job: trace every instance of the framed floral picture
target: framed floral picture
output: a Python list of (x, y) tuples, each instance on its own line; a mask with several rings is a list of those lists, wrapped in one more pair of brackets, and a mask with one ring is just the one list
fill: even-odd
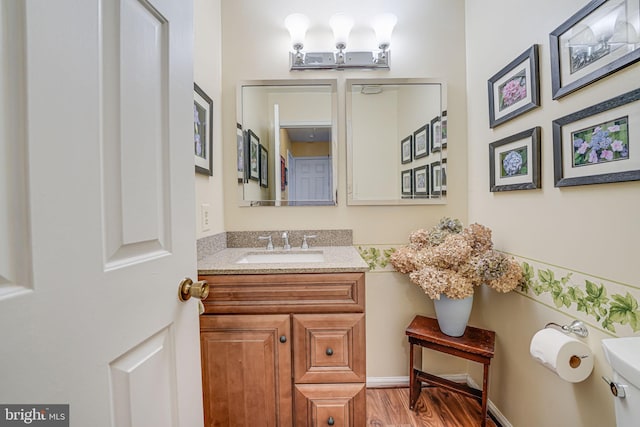
[(526, 112), (540, 106), (539, 85), (538, 46), (533, 45), (488, 80), (489, 114), (490, 128), (493, 128)]
[(442, 132), (441, 133), (441, 147), (446, 149), (447, 145), (447, 130), (448, 132), (447, 126), (448, 122), (447, 115), (447, 110), (446, 110), (442, 112), (441, 128)]
[(640, 127), (640, 88), (552, 121), (555, 187), (608, 183), (640, 180), (640, 148), (632, 145), (639, 141), (630, 137), (638, 132)]
[(429, 154), (429, 132), (430, 124), (426, 124), (418, 129), (413, 134), (413, 144), (414, 148), (413, 151), (414, 159), (422, 158)]
[(213, 101), (198, 85), (194, 83), (194, 149), (195, 172), (211, 176), (212, 174), (212, 134), (213, 112)]
[(437, 116), (432, 119), (430, 123), (431, 129), (431, 140), (430, 149), (432, 153), (440, 151), (442, 147), (441, 145), (442, 141), (442, 124), (440, 116)]
[(540, 159), (541, 148), (540, 143), (541, 127), (535, 127), (489, 144), (490, 175), (490, 192), (535, 189), (541, 187), (540, 173), (541, 157)]
[(260, 140), (258, 136), (250, 129), (247, 130), (248, 148), (248, 157), (247, 162), (248, 168), (248, 178), (254, 180), (258, 181), (260, 176), (259, 165), (259, 156)]
[(246, 151), (244, 134), (241, 123), (237, 123), (236, 132), (237, 154), (237, 174), (238, 182), (243, 183), (245, 180), (245, 173), (246, 159), (245, 155)]
[(412, 197), (413, 193), (413, 169), (409, 169), (401, 172), (401, 194), (403, 198), (407, 198)]
[(263, 145), (259, 145), (259, 183), (261, 187), (268, 188), (268, 151)]
[(442, 162), (435, 162), (431, 163), (430, 167), (431, 171), (431, 190), (430, 192), (431, 196), (441, 196), (446, 194), (446, 159), (443, 159)]
[(424, 165), (413, 169), (414, 183), (414, 195), (418, 197), (425, 197), (429, 195), (429, 165)]
[(552, 98), (558, 99), (632, 64), (640, 60), (640, 45), (638, 37), (638, 23), (640, 23), (640, 3), (636, 0), (592, 0), (585, 6), (550, 33)]
[(401, 163), (404, 164), (412, 162), (413, 147), (412, 140), (413, 139), (411, 134), (401, 141)]

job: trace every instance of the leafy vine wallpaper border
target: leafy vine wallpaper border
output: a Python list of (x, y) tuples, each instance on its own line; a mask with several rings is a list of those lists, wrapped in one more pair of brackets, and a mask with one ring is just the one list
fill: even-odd
[[(525, 296), (545, 305), (552, 307), (570, 316), (580, 319), (609, 334), (620, 337), (627, 336), (640, 335), (640, 308), (638, 302), (640, 298), (640, 287), (630, 285), (592, 276), (587, 274), (548, 264), (515, 256), (521, 263), (524, 274), (524, 281), (516, 291)], [(395, 251), (394, 247), (357, 246), (361, 256), (369, 266), (372, 272), (394, 271), (389, 262), (389, 257)]]

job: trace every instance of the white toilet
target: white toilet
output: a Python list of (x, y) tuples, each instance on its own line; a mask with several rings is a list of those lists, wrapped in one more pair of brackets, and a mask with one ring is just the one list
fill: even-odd
[(605, 356), (613, 370), (613, 379), (603, 378), (608, 384), (615, 399), (615, 408), (617, 427), (636, 427), (640, 425), (640, 337), (626, 337), (601, 340)]

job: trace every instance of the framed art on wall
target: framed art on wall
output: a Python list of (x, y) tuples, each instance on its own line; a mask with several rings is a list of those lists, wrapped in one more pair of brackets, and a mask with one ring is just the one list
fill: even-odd
[(413, 195), (413, 169), (409, 169), (401, 172), (401, 194), (403, 198), (407, 198)]
[(440, 196), (446, 194), (446, 159), (443, 159), (442, 162), (435, 162), (431, 164), (431, 196)]
[(552, 92), (553, 99), (557, 99), (634, 63), (640, 59), (640, 41), (638, 37), (640, 18), (640, 3), (636, 0), (593, 0), (550, 33)]
[(247, 158), (248, 166), (248, 178), (254, 180), (259, 180), (260, 175), (259, 166), (259, 154), (260, 140), (256, 134), (250, 129), (247, 130), (248, 148), (248, 160)]
[(244, 133), (242, 129), (242, 125), (239, 123), (237, 123), (236, 132), (237, 156), (237, 174), (238, 182), (245, 182), (245, 165), (246, 161), (245, 152), (245, 142)]
[(212, 133), (213, 111), (213, 101), (198, 85), (194, 83), (194, 149), (195, 172), (211, 176), (212, 174)]
[(540, 173), (541, 153), (540, 143), (541, 127), (535, 127), (489, 144), (490, 175), (490, 192), (535, 189), (541, 187)]
[(268, 188), (268, 151), (264, 146), (260, 144), (259, 147), (259, 182), (261, 187)]
[(554, 178), (556, 187), (584, 185), (640, 180), (640, 148), (632, 145), (640, 142), (629, 135), (638, 135), (640, 126), (640, 88), (563, 117), (553, 121), (553, 140)]
[(430, 123), (431, 127), (431, 143), (430, 148), (432, 153), (436, 152), (441, 150), (442, 132), (442, 124), (440, 116), (437, 116), (432, 119)]
[(414, 132), (413, 137), (414, 147), (413, 151), (414, 159), (422, 158), (429, 154), (429, 129), (430, 125), (426, 124)]
[(410, 163), (412, 160), (413, 147), (412, 140), (412, 135), (409, 135), (401, 141), (401, 163), (403, 164)]
[(540, 106), (539, 85), (538, 46), (533, 45), (488, 80), (489, 114), (490, 128), (493, 128), (526, 112)]
[(413, 172), (414, 178), (414, 195), (421, 197), (429, 196), (429, 166), (427, 165), (414, 168)]
[(446, 149), (447, 145), (447, 137), (448, 129), (447, 127), (448, 123), (447, 112), (446, 110), (442, 112), (441, 129), (442, 129), (441, 136), (441, 147)]

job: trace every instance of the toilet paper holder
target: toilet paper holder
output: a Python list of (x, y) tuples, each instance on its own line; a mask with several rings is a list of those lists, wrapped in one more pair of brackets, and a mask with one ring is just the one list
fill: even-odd
[(554, 322), (550, 322), (545, 325), (545, 329), (552, 326), (558, 327), (562, 332), (566, 334), (573, 333), (581, 337), (587, 337), (589, 333), (587, 328), (583, 322), (579, 320), (575, 320), (569, 325), (561, 325)]

